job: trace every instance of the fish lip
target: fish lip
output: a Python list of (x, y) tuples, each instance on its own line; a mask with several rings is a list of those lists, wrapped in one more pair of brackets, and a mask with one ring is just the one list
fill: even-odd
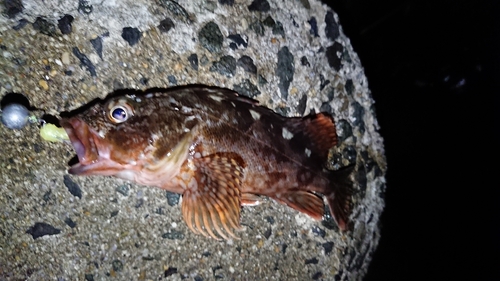
[(91, 130), (87, 124), (82, 120), (78, 118), (71, 118), (69, 119), (62, 119), (60, 123), (65, 130), (69, 137), (71, 143), (77, 155), (79, 161), (80, 162), (72, 166), (72, 169), (83, 165), (83, 166), (92, 164), (98, 161), (99, 157), (99, 152), (97, 148), (96, 141), (97, 134)]

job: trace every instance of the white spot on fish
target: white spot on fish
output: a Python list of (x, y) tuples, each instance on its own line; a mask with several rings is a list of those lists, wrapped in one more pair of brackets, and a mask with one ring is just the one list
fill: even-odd
[(192, 112), (192, 108), (184, 106), (181, 107), (181, 112), (184, 113), (190, 113)]
[(249, 112), (250, 110), (251, 115), (254, 120), (258, 120), (260, 119), (260, 115), (259, 113), (255, 111), (250, 109)]
[(311, 154), (311, 150), (307, 148), (305, 148), (305, 153), (309, 158)]
[(154, 94), (153, 93), (149, 93), (145, 95), (145, 98), (150, 98), (154, 97)]
[(209, 95), (209, 99), (210, 98), (218, 102), (222, 101), (223, 98), (221, 96), (213, 95)]
[(231, 105), (234, 107), (236, 107), (236, 104), (233, 102), (231, 102)]
[(282, 130), (282, 134), (283, 138), (288, 139), (286, 140), (290, 140), (294, 136), (287, 128), (283, 128)]

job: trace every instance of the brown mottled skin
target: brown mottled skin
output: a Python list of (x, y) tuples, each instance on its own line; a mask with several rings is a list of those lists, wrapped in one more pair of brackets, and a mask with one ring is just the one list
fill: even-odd
[(258, 202), (259, 195), (267, 196), (318, 219), (323, 216), (323, 199), (318, 195), (325, 195), (333, 215), (341, 229), (345, 229), (350, 211), (350, 188), (349, 173), (328, 171), (323, 168), (327, 157), (328, 150), (338, 142), (332, 118), (322, 113), (301, 118), (286, 118), (231, 90), (198, 85), (166, 89), (152, 89), (145, 92), (121, 91), (102, 102), (98, 102), (84, 111), (60, 122), (69, 135), (80, 162), (70, 169), (70, 173), (84, 175), (111, 175), (183, 194), (182, 210), (184, 219), (190, 229), (197, 233), (216, 238), (235, 237), (232, 230), (239, 228), (240, 206)]

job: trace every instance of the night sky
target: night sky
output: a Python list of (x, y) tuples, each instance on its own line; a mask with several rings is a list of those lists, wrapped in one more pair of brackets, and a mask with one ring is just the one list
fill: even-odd
[(384, 139), (388, 164), (386, 202), (386, 208), (382, 217), (382, 237), (365, 281), (382, 280), (500, 280), (500, 199), (500, 183), (499, 178), (500, 112), (499, 83), (500, 47), (499, 8), (498, 1), (424, 1), (409, 0), (392, 1), (336, 0), (327, 2), (339, 16), (341, 25), (361, 59), (375, 102), (376, 113)]

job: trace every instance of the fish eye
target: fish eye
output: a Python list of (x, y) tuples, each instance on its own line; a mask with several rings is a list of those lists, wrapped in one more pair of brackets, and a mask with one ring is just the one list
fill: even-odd
[(132, 110), (129, 106), (121, 104), (117, 104), (110, 109), (108, 113), (108, 117), (113, 123), (118, 124), (126, 121), (133, 115), (133, 111)]

